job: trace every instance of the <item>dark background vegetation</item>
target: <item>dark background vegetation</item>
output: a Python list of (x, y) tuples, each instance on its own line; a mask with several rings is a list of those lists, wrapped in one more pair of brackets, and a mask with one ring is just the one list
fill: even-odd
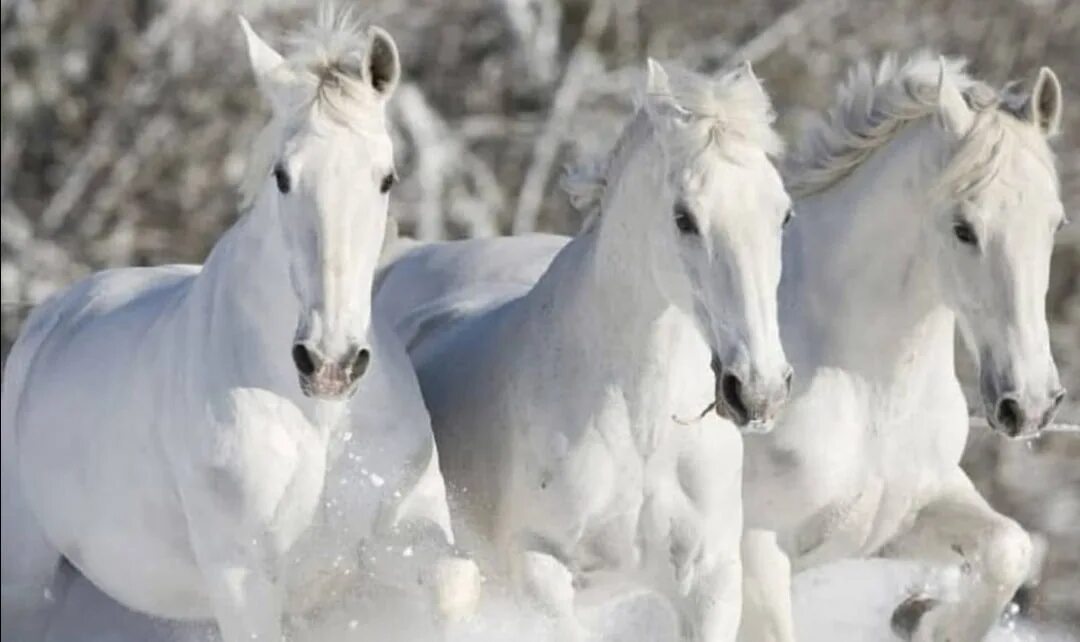
[[(545, 230), (571, 233), (581, 220), (554, 186), (562, 164), (609, 146), (631, 107), (632, 90), (646, 54), (708, 71), (738, 60), (749, 59), (775, 99), (781, 131), (792, 140), (810, 116), (830, 101), (835, 85), (852, 62), (889, 51), (910, 52), (923, 48), (967, 57), (976, 76), (996, 84), (1032, 78), (1040, 65), (1052, 66), (1065, 86), (1064, 133), (1056, 143), (1066, 210), (1080, 219), (1080, 1), (1063, 0), (454, 0), (443, 2), (372, 0), (360, 8), (396, 36), (406, 75), (392, 108), (401, 185), (391, 205), (404, 233), (428, 239)], [(242, 11), (270, 41), (312, 11), (308, 2), (264, 0), (0, 0), (2, 93), (0, 152), (2, 335), (4, 355), (30, 305), (90, 271), (117, 266), (201, 261), (218, 235), (236, 219), (236, 186), (244, 168), (248, 145), (265, 117), (250, 75), (235, 14)], [(1025, 600), (1034, 618), (1080, 629), (1080, 437), (1057, 435), (1026, 445), (1005, 442), (977, 427), (965, 463), (994, 504), (1021, 521), (1047, 544), (1042, 580)], [(1061, 232), (1054, 257), (1048, 305), (1056, 357), (1071, 395), (1063, 419), (1076, 423), (1080, 411), (1080, 223)]]

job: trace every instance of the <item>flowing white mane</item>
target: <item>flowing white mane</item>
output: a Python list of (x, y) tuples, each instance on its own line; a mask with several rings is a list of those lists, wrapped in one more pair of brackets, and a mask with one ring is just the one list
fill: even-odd
[[(902, 63), (895, 55), (887, 55), (876, 68), (863, 61), (855, 66), (839, 89), (836, 102), (808, 131), (790, 157), (785, 174), (788, 189), (795, 196), (805, 196), (825, 190), (849, 175), (875, 151), (888, 143), (905, 125), (939, 110), (938, 89), (943, 60), (924, 51)], [(1002, 158), (1015, 143), (1022, 143), (1034, 150), (1050, 169), (1054, 167), (1053, 157), (1043, 137), (1019, 116), (1025, 98), (1007, 91), (1002, 93), (967, 75), (963, 59), (944, 59), (944, 73), (962, 94), (969, 108), (976, 112), (975, 124), (943, 172), (941, 186), (954, 197), (978, 190), (996, 175)]]
[(375, 119), (381, 124), (382, 110), (377, 109), (376, 93), (368, 85), (360, 81), (363, 65), (371, 40), (368, 26), (356, 11), (324, 5), (313, 19), (285, 38), (288, 52), (280, 71), (283, 85), (290, 87), (284, 104), (276, 105), (273, 118), (256, 138), (240, 189), (242, 210), (250, 207), (263, 181), (272, 167), (284, 136), (313, 110), (317, 110), (338, 124), (358, 130)]
[[(751, 145), (761, 149), (770, 156), (777, 157), (783, 152), (783, 141), (771, 126), (776, 118), (769, 98), (748, 69), (742, 69), (714, 78), (674, 66), (668, 69), (670, 96), (690, 116), (690, 123), (678, 137), (673, 146), (687, 155), (695, 154), (710, 146), (725, 148), (734, 144)], [(584, 213), (593, 213), (598, 206), (611, 172), (618, 167), (618, 160), (652, 129), (642, 104), (609, 153), (567, 167), (560, 184), (575, 208)]]

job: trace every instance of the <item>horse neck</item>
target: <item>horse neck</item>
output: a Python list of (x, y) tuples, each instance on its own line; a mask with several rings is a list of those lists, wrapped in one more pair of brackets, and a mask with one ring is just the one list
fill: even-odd
[(205, 358), (225, 369), (224, 380), (230, 385), (253, 386), (276, 391), (287, 396), (301, 398), (289, 352), (299, 307), (292, 289), (282, 233), (278, 226), (273, 200), (264, 193), (257, 198), (251, 209), (231, 228), (216, 243), (195, 283), (188, 301), (187, 327), (193, 342), (201, 345), (202, 350), (192, 352), (191, 358)]
[(852, 174), (823, 192), (801, 199), (796, 206), (799, 216), (784, 242), (784, 274), (779, 292), (783, 336), (796, 370), (824, 366), (840, 367), (875, 381), (910, 379), (911, 368), (952, 372), (954, 316), (941, 297), (934, 272), (933, 254), (927, 248), (925, 231), (931, 206), (928, 199), (940, 154), (928, 123), (909, 125), (898, 137), (876, 152)]
[[(560, 349), (547, 351), (555, 359), (567, 358), (585, 361), (574, 369), (606, 389), (618, 387), (630, 413), (630, 429), (643, 449), (653, 442), (660, 427), (653, 419), (662, 411), (671, 414), (667, 404), (668, 387), (676, 367), (673, 356), (679, 343), (693, 326), (659, 289), (651, 262), (655, 249), (648, 244), (657, 235), (655, 216), (650, 216), (649, 205), (661, 190), (660, 179), (648, 166), (648, 159), (640, 158), (612, 171), (620, 175), (608, 186), (601, 214), (593, 226), (576, 237), (558, 257), (532, 293), (540, 308), (552, 308), (541, 317), (555, 320), (547, 330)], [(707, 374), (708, 358), (703, 357), (701, 367)]]

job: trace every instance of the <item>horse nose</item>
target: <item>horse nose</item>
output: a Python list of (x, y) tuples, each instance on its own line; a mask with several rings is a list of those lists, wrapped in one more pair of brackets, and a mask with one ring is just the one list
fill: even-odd
[(786, 400), (790, 390), (793, 374), (790, 367), (784, 366), (783, 375), (771, 382), (763, 377), (750, 376), (748, 382), (733, 371), (724, 370), (718, 381), (717, 408), (726, 410), (729, 418), (741, 428), (750, 427), (750, 432), (766, 432), (771, 429), (771, 421)]
[(292, 347), (291, 356), (300, 378), (301, 388), (305, 395), (318, 398), (341, 398), (351, 391), (352, 387), (366, 371), (370, 362), (370, 350), (354, 345), (349, 347), (342, 358), (336, 360), (328, 358), (321, 350), (308, 342), (298, 342)]

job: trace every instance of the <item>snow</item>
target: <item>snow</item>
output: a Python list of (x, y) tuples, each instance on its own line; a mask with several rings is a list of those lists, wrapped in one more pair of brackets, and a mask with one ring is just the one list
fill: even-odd
[[(417, 595), (383, 593), (375, 596), (353, 595), (318, 614), (303, 618), (292, 618), (290, 642), (370, 642), (391, 640), (406, 642), (555, 642), (549, 621), (535, 609), (512, 599), (502, 583), (487, 581), (478, 613), (467, 622), (449, 624), (445, 637)], [(793, 605), (800, 642), (896, 642), (888, 624), (893, 607), (914, 591), (924, 591), (939, 598), (951, 599), (957, 585), (957, 573), (931, 569), (909, 562), (886, 560), (861, 560), (836, 563), (804, 572), (793, 579)], [(48, 642), (218, 642), (213, 625), (167, 623), (128, 611), (101, 593), (81, 576), (73, 577), (50, 631)], [(675, 617), (663, 601), (646, 592), (638, 591), (590, 600), (583, 598), (578, 613), (595, 637), (588, 642), (675, 642)], [(1077, 637), (1066, 632), (1041, 630), (1026, 621), (1004, 621), (985, 642), (1076, 642)]]

